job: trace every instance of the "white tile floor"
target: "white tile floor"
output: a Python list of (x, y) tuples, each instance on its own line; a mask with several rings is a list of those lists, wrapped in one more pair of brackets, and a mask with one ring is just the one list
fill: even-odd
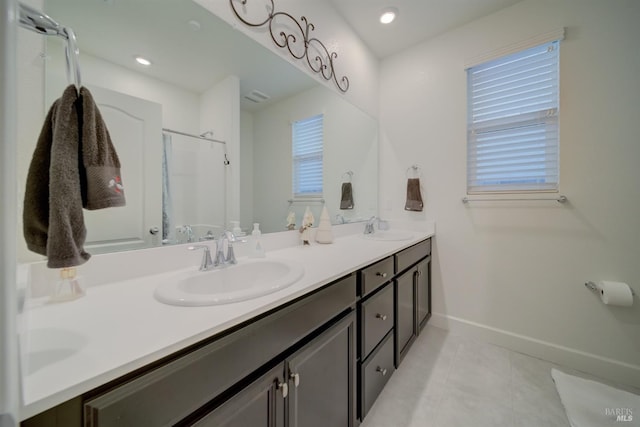
[(554, 364), (488, 344), (476, 342), (468, 338), (454, 335), (436, 327), (428, 326), (414, 343), (398, 370), (392, 376), (360, 427), (570, 427), (551, 376), (551, 369)]

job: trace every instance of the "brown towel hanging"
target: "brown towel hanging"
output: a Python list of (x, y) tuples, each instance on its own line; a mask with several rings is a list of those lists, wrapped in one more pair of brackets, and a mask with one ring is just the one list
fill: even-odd
[(420, 183), (420, 178), (409, 178), (407, 182), (407, 194), (406, 199), (405, 210), (410, 211), (423, 211), (423, 203), (421, 194)]
[(340, 210), (346, 210), (352, 209), (354, 208), (352, 184), (349, 182), (343, 182), (341, 189), (341, 195)]
[(66, 88), (61, 98), (55, 101), (48, 113), (37, 143), (29, 169), (26, 183), (23, 216), (23, 231), (29, 250), (48, 257), (47, 267), (52, 268), (60, 268), (76, 266), (85, 263), (90, 257), (83, 247), (86, 236), (86, 229), (84, 225), (80, 187), (79, 156), (79, 125), (77, 104), (79, 100), (75, 86), (71, 85)]
[(23, 230), (28, 249), (48, 257), (48, 268), (63, 268), (81, 265), (92, 256), (84, 250), (86, 231), (83, 216), (83, 208), (94, 209), (121, 206), (125, 204), (119, 161), (105, 124), (89, 91), (82, 87), (79, 96), (74, 84), (65, 89), (60, 99), (56, 100), (49, 111), (37, 142), (27, 177), (23, 215)]

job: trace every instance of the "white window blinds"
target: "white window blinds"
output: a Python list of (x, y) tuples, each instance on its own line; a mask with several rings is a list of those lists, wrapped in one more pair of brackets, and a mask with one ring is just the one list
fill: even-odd
[(294, 122), (292, 127), (293, 175), (293, 194), (294, 198), (307, 198), (322, 197), (323, 189), (323, 114)]
[(559, 175), (559, 59), (559, 41), (553, 41), (467, 69), (468, 87), (468, 138), (467, 161), (467, 192), (471, 194), (485, 192), (496, 192), (557, 191)]

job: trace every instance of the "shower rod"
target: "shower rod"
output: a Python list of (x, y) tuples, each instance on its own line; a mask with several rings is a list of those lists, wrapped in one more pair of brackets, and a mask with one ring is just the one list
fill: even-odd
[(226, 145), (226, 142), (224, 141), (211, 138), (200, 135), (189, 134), (189, 133), (174, 130), (166, 128), (162, 128), (163, 133), (164, 132), (176, 134), (189, 137), (207, 141), (212, 142), (224, 144)]

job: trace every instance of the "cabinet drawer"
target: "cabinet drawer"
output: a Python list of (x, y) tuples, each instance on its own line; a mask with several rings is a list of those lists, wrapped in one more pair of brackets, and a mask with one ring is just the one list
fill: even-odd
[(380, 345), (375, 351), (363, 364), (361, 368), (361, 419), (363, 419), (375, 401), (394, 371), (394, 356), (393, 333), (389, 333)]
[(292, 346), (342, 312), (355, 304), (356, 294), (356, 279), (352, 274), (317, 292), (258, 320), (232, 333), (144, 375), (86, 402), (84, 406), (86, 427), (135, 427), (147, 425), (159, 426), (172, 425), (193, 412)]
[(371, 352), (384, 336), (390, 331), (393, 326), (393, 306), (393, 287), (390, 282), (381, 290), (373, 295), (361, 304), (360, 318), (361, 332), (360, 338), (361, 338), (360, 346), (361, 352), (360, 356), (363, 360)]
[(363, 296), (373, 291), (390, 280), (394, 274), (394, 261), (393, 257), (388, 257), (360, 271), (360, 295)]
[(396, 272), (400, 273), (420, 260), (427, 256), (431, 253), (431, 240), (430, 238), (426, 240), (410, 247), (400, 252), (395, 255), (396, 265)]

